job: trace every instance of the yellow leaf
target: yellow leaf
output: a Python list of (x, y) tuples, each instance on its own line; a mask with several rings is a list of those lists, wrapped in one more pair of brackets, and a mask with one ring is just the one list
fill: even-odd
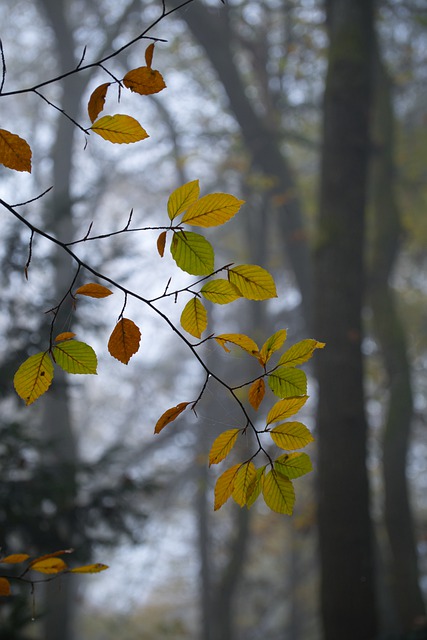
[(11, 594), (11, 586), (9, 580), (3, 577), (0, 577), (0, 596), (5, 596), (3, 597), (10, 596)]
[(121, 362), (127, 364), (132, 356), (139, 350), (141, 335), (139, 327), (131, 320), (123, 317), (116, 325), (109, 339), (108, 346), (108, 350), (110, 354)]
[(168, 424), (174, 421), (186, 408), (191, 402), (182, 402), (164, 412), (157, 422), (155, 428), (154, 433), (157, 434)]
[(214, 510), (218, 510), (230, 497), (234, 489), (236, 476), (241, 464), (237, 464), (232, 467), (221, 474), (216, 482), (214, 490)]
[(262, 377), (254, 381), (251, 385), (249, 392), (249, 401), (252, 407), (257, 411), (264, 397), (265, 393), (265, 383)]
[(310, 359), (316, 349), (322, 349), (325, 347), (325, 343), (319, 342), (313, 339), (306, 339), (297, 343), (288, 349), (281, 357), (278, 363), (279, 365), (283, 365), (289, 367), (293, 367), (303, 363)]
[(92, 93), (89, 100), (88, 105), (88, 114), (92, 124), (96, 119), (101, 111), (103, 110), (105, 102), (107, 91), (111, 83), (108, 82), (101, 85), (96, 88)]
[(252, 492), (257, 473), (254, 464), (251, 462), (244, 463), (237, 472), (232, 495), (233, 498), (239, 506), (243, 507), (247, 504), (248, 498)]
[(270, 435), (275, 444), (282, 449), (291, 450), (304, 448), (305, 446), (314, 441), (313, 436), (305, 425), (299, 422), (285, 422), (276, 426), (270, 431)]
[(154, 50), (154, 43), (151, 43), (146, 49), (145, 54), (145, 58), (147, 67), (151, 68)]
[(95, 283), (88, 283), (81, 286), (75, 291), (75, 295), (82, 295), (95, 298), (104, 298), (110, 296), (113, 292), (108, 288), (102, 285)]
[(31, 172), (31, 160), (32, 154), (31, 149), (27, 142), (15, 134), (13, 134), (6, 130), (0, 129), (0, 163), (9, 168), (18, 171), (22, 171)]
[(18, 369), (14, 377), (14, 386), (18, 395), (25, 401), (26, 405), (30, 405), (43, 394), (48, 390), (52, 381), (54, 373), (53, 364), (47, 352), (43, 352), (32, 356), (25, 361)]
[(201, 290), (201, 294), (209, 301), (218, 304), (227, 304), (237, 299), (242, 297), (240, 293), (235, 286), (231, 284), (227, 279), (217, 279), (211, 280), (204, 285)]
[(66, 563), (60, 558), (55, 557), (51, 557), (43, 560), (37, 560), (30, 564), (30, 568), (35, 571), (46, 574), (56, 574), (61, 572), (67, 569)]
[(277, 471), (290, 479), (294, 479), (302, 476), (312, 471), (313, 469), (310, 458), (306, 453), (300, 452), (295, 453), (284, 454), (275, 460), (274, 466)]
[(226, 345), (227, 342), (238, 346), (244, 350), (251, 355), (254, 356), (258, 355), (258, 346), (252, 339), (247, 336), (243, 334), (220, 334), (222, 335), (215, 336), (215, 340), (221, 345), (226, 352), (230, 352), (230, 349)]
[(0, 558), (0, 563), (14, 564), (23, 562), (29, 558), (30, 556), (27, 554), (12, 554), (10, 555), (5, 557), (1, 559)]
[(301, 396), (297, 397), (292, 397), (284, 399), (279, 401), (272, 407), (267, 416), (267, 425), (272, 424), (270, 423), (278, 422), (295, 414), (298, 412), (308, 399), (308, 396)]
[(248, 495), (246, 505), (249, 509), (255, 502), (259, 496), (261, 492), (263, 484), (264, 478), (264, 474), (266, 466), (264, 466), (256, 470), (256, 474), (255, 478), (251, 484), (248, 489)]
[(244, 201), (238, 199), (234, 196), (222, 193), (216, 193), (204, 196), (190, 206), (182, 218), (182, 222), (201, 227), (211, 227), (221, 225), (231, 219), (239, 210)]
[(286, 339), (287, 335), (286, 328), (275, 333), (271, 336), (267, 340), (262, 347), (260, 351), (259, 360), (261, 365), (265, 366), (274, 352), (281, 348)]
[(163, 90), (166, 86), (163, 78), (159, 71), (155, 70), (148, 66), (144, 66), (132, 70), (127, 73), (126, 74), (123, 79), (123, 84), (133, 92), (135, 92), (141, 95), (149, 95), (157, 93)]
[(262, 490), (264, 499), (268, 507), (272, 510), (278, 513), (292, 515), (293, 509), (295, 502), (295, 497), (294, 488), (291, 481), (286, 477), (279, 473), (275, 470), (271, 470), (266, 476), (264, 480)]
[(186, 304), (181, 315), (180, 321), (182, 328), (196, 338), (201, 338), (202, 333), (207, 327), (208, 322), (207, 319), (207, 312), (205, 308), (198, 298), (194, 297)]
[(157, 249), (160, 256), (161, 257), (163, 257), (165, 248), (167, 233), (168, 232), (165, 231), (161, 232), (157, 240)]
[(58, 334), (55, 338), (55, 342), (61, 342), (59, 341), (69, 340), (75, 337), (77, 335), (73, 332), (65, 332)]
[(200, 191), (199, 182), (198, 180), (194, 180), (183, 185), (173, 191), (168, 200), (167, 207), (168, 215), (171, 220), (187, 209), (190, 205), (198, 199)]
[(106, 140), (114, 143), (123, 144), (134, 143), (149, 137), (147, 133), (141, 126), (137, 120), (132, 117), (127, 115), (118, 114), (113, 116), (106, 115), (93, 123), (91, 130), (92, 130)]
[(240, 429), (235, 428), (226, 431), (220, 434), (214, 441), (210, 450), (209, 457), (209, 466), (216, 464), (220, 462), (225, 459), (235, 445)]
[(97, 573), (105, 570), (109, 568), (107, 565), (100, 563), (96, 563), (94, 564), (86, 565), (74, 568), (68, 571), (70, 573), (80, 573), (78, 574), (87, 573)]
[(231, 268), (228, 271), (229, 282), (233, 283), (244, 297), (251, 300), (263, 300), (277, 297), (276, 287), (273, 279), (270, 273), (264, 269), (256, 265), (243, 265)]
[(72, 374), (97, 374), (97, 357), (92, 347), (82, 342), (71, 340), (59, 344), (52, 349), (52, 354), (56, 363), (66, 372)]

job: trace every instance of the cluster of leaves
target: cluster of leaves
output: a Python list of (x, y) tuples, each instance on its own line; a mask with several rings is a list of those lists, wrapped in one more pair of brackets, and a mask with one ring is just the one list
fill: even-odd
[[(17, 553), (0, 558), (0, 565), (6, 565), (10, 567), (14, 567), (20, 564), (24, 564), (23, 570), (16, 575), (0, 576), (0, 596), (12, 596), (11, 581), (17, 581), (29, 583), (33, 587), (36, 582), (45, 582), (50, 579), (59, 575), (78, 573), (81, 574), (98, 573), (108, 568), (106, 564), (98, 563), (69, 568), (64, 560), (60, 556), (72, 553), (74, 549), (65, 549), (31, 559), (29, 555), (25, 553)], [(30, 578), (31, 572), (35, 572), (50, 576), (50, 578), (40, 579)]]

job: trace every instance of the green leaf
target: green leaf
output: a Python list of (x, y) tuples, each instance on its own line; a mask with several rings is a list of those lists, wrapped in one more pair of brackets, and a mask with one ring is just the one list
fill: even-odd
[(325, 343), (319, 342), (313, 339), (306, 339), (297, 343), (288, 349), (281, 357), (278, 364), (290, 367), (290, 366), (294, 367), (303, 363), (310, 359), (316, 349), (322, 349), (325, 347)]
[(187, 209), (190, 205), (198, 199), (200, 190), (199, 184), (199, 180), (194, 180), (183, 185), (174, 191), (173, 191), (168, 200), (167, 207), (168, 215), (171, 220)]
[(214, 279), (206, 283), (201, 290), (201, 294), (209, 301), (216, 304), (227, 304), (237, 299), (242, 297), (237, 288), (226, 279)]
[(72, 340), (73, 341), (64, 342), (54, 347), (52, 351), (55, 362), (65, 371), (72, 374), (97, 374), (97, 358), (93, 349), (85, 343)]
[(275, 460), (274, 464), (275, 470), (291, 479), (294, 479), (302, 476), (312, 471), (313, 467), (309, 456), (305, 453), (301, 452), (284, 454)]
[(306, 402), (309, 396), (300, 396), (298, 397), (293, 397), (284, 399), (277, 402), (270, 410), (267, 416), (267, 425), (274, 423), (289, 417), (297, 413)]
[(284, 367), (280, 367), (268, 376), (268, 384), (275, 395), (281, 398), (292, 397), (300, 395), (305, 395), (307, 392), (307, 378), (305, 372), (299, 369)]
[(25, 401), (26, 405), (30, 405), (43, 394), (47, 391), (51, 384), (54, 373), (54, 368), (51, 360), (47, 352), (41, 352), (30, 357), (19, 367), (14, 377), (14, 386), (18, 395)]
[(229, 281), (239, 290), (243, 297), (252, 300), (264, 300), (277, 297), (276, 287), (273, 279), (270, 273), (264, 269), (256, 265), (241, 265), (229, 269), (228, 272)]
[(277, 470), (273, 469), (265, 477), (262, 490), (265, 502), (270, 509), (276, 512), (284, 514), (292, 515), (293, 509), (295, 502), (295, 494), (293, 485), (289, 478), (281, 474)]
[(202, 333), (207, 327), (208, 322), (207, 319), (207, 312), (205, 308), (198, 298), (194, 297), (186, 304), (181, 315), (180, 321), (182, 328), (196, 338), (201, 338)]
[(299, 422), (295, 421), (293, 422), (285, 422), (276, 426), (270, 431), (270, 435), (275, 444), (282, 449), (291, 450), (299, 449), (303, 448), (310, 443), (314, 441), (314, 438), (306, 426)]
[(191, 232), (178, 232), (174, 234), (171, 244), (171, 253), (177, 265), (184, 271), (193, 275), (210, 275), (214, 270), (214, 251), (210, 243), (202, 235)]
[(216, 193), (204, 196), (190, 206), (182, 218), (182, 222), (201, 227), (210, 227), (222, 225), (234, 216), (239, 210), (244, 201), (238, 199), (234, 196), (222, 193)]

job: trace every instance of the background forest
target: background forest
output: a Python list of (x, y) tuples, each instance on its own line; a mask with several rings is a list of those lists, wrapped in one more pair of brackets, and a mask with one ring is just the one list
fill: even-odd
[[(23, 272), (28, 259), (28, 232), (2, 209), (0, 328), (0, 513), (2, 554), (25, 550), (34, 555), (73, 547), (78, 563), (104, 561), (111, 569), (96, 576), (68, 576), (37, 587), (34, 599), (26, 588), (0, 604), (0, 638), (60, 640), (159, 639), (244, 640), (390, 640), (427, 638), (427, 560), (426, 313), (427, 9), (423, 0), (230, 0), (226, 3), (196, 0), (160, 22), (149, 35), (166, 41), (156, 43), (155, 64), (165, 78), (167, 90), (140, 103), (124, 95), (109, 98), (113, 110), (142, 118), (151, 138), (122, 149), (92, 138), (88, 146), (80, 129), (36, 93), (0, 99), (1, 126), (31, 140), (34, 168), (30, 178), (0, 166), (1, 199), (23, 203), (54, 185), (52, 192), (32, 204), (26, 215), (58, 238), (82, 238), (91, 222), (97, 233), (105, 235), (125, 226), (131, 209), (139, 226), (156, 226), (172, 190), (198, 178), (204, 192), (227, 192), (247, 201), (239, 215), (215, 236), (220, 263), (246, 262), (265, 266), (275, 277), (279, 298), (261, 304), (242, 300), (209, 310), (214, 332), (233, 331), (250, 335), (260, 343), (284, 326), (292, 343), (309, 336), (328, 344), (308, 365), (310, 399), (302, 413), (316, 440), (309, 448), (315, 471), (298, 481), (294, 516), (274, 514), (261, 502), (246, 510), (231, 502), (213, 513), (213, 487), (218, 473), (207, 466), (208, 449), (219, 432), (236, 426), (236, 409), (211, 383), (195, 416), (189, 413), (155, 438), (152, 430), (160, 414), (203, 385), (203, 374), (177, 339), (131, 299), (129, 309), (142, 331), (141, 350), (126, 367), (108, 357), (104, 347), (118, 311), (110, 301), (61, 310), (63, 331), (82, 331), (100, 358), (99, 376), (63, 380), (35, 404), (24, 408), (11, 384), (17, 367), (45, 341), (50, 328), (45, 313), (62, 297), (71, 272), (70, 260), (42, 239), (36, 239), (28, 282)], [(163, 10), (159, 0), (4, 0), (0, 5), (0, 35), (7, 64), (6, 92), (30, 86), (75, 68), (85, 47), (87, 60), (96, 60), (137, 37)], [(162, 291), (169, 278), (170, 262), (152, 259), (153, 235), (128, 234), (84, 245), (80, 253), (93, 267), (136, 290)], [(85, 121), (89, 93), (106, 78), (98, 68), (44, 88), (43, 95), (79, 123)], [(242, 353), (222, 354), (207, 343), (205, 355), (217, 372), (227, 368), (227, 379), (252, 366)], [(146, 40), (116, 56), (113, 68), (118, 77), (143, 63)], [(167, 313), (180, 317), (172, 301)]]

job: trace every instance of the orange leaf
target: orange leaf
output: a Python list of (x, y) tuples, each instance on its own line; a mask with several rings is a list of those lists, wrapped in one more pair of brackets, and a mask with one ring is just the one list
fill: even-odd
[(146, 49), (145, 53), (145, 57), (147, 68), (151, 68), (154, 50), (154, 43), (151, 43)]
[(254, 381), (251, 386), (249, 392), (249, 401), (252, 407), (257, 411), (264, 397), (265, 393), (265, 383), (263, 378), (258, 378), (260, 379)]
[(157, 240), (157, 249), (160, 256), (161, 257), (165, 256), (164, 255), (165, 245), (166, 241), (167, 233), (166, 231), (163, 231), (159, 236)]
[(108, 82), (101, 85), (96, 88), (92, 93), (89, 100), (88, 105), (88, 111), (89, 117), (92, 123), (95, 121), (99, 114), (104, 108), (105, 100), (108, 88), (112, 84)]
[(70, 549), (61, 550), (47, 554), (44, 555), (36, 558), (30, 563), (29, 568), (31, 568), (35, 562), (36, 563), (37, 563), (44, 560), (57, 557), (61, 555), (70, 554), (74, 552), (74, 549), (70, 548)]
[(11, 594), (11, 588), (9, 580), (3, 577), (0, 577), (0, 596), (10, 596)]
[(164, 412), (157, 422), (155, 428), (154, 433), (157, 434), (168, 424), (174, 421), (186, 408), (191, 402), (182, 402)]
[(69, 340), (75, 337), (77, 335), (73, 332), (65, 332), (58, 334), (55, 338), (55, 342), (61, 342), (59, 341)]
[(116, 325), (110, 337), (108, 344), (108, 349), (110, 354), (121, 362), (127, 364), (132, 356), (139, 350), (141, 335), (139, 327), (131, 320), (123, 317)]
[(10, 555), (5, 557), (1, 559), (0, 558), (0, 563), (14, 564), (23, 562), (29, 558), (30, 556), (27, 554), (12, 554)]
[(0, 129), (0, 163), (9, 168), (18, 171), (24, 171), (31, 172), (31, 162), (32, 152), (30, 147), (26, 141), (17, 135), (13, 134), (6, 130)]
[(110, 296), (113, 292), (108, 288), (102, 285), (95, 283), (88, 283), (80, 287), (75, 291), (75, 295), (84, 295), (89, 297), (98, 298), (104, 298)]
[(94, 564), (93, 564), (77, 567), (70, 570), (69, 569), (69, 573), (96, 573), (100, 572), (109, 568), (107, 565), (100, 563), (96, 563)]
[(134, 69), (125, 74), (123, 80), (123, 84), (132, 91), (142, 95), (148, 95), (157, 93), (166, 88), (166, 86), (162, 76), (159, 71), (154, 70), (147, 66)]

